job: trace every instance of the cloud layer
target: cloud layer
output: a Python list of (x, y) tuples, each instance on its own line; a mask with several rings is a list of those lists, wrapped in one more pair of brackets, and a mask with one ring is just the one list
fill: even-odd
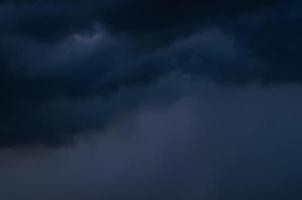
[(184, 200), (269, 200), (295, 200), (302, 199), (301, 186), (301, 145), (302, 92), (301, 88), (302, 72), (301, 37), (302, 3), (297, 0), (224, 0), (91, 0), (81, 1), (61, 0), (0, 0), (0, 199), (7, 200), (126, 200), (130, 199), (153, 200)]
[(0, 88), (2, 93), (0, 101), (1, 112), (0, 117), (0, 145), (4, 147), (11, 146), (39, 144), (58, 145), (71, 140), (75, 135), (104, 127), (112, 120), (120, 117), (132, 109), (155, 98), (154, 104), (177, 100), (184, 90), (176, 81), (171, 81), (172, 76), (186, 77), (191, 80), (209, 80), (220, 84), (243, 85), (254, 81), (264, 85), (287, 83), (301, 84), (300, 36), (301, 6), (300, 1), (239, 1), (235, 0), (223, 1), (158, 1), (138, 1), (134, 0), (118, 1), (25, 1), (9, 0), (0, 2), (0, 66)]
[(300, 105), (302, 94), (300, 87), (292, 85), (264, 88), (254, 85), (249, 85), (245, 87), (228, 87), (204, 82), (196, 84), (184, 93), (183, 97), (171, 104), (162, 106), (151, 103), (142, 105), (120, 118), (112, 121), (106, 129), (93, 131), (100, 132), (88, 140), (79, 140), (76, 144), (54, 149), (42, 147), (18, 148), (2, 150), (0, 154), (0, 198), (8, 200), (32, 199), (47, 200), (55, 199), (62, 200), (68, 199), (77, 200), (91, 199), (118, 200), (139, 199), (150, 200), (157, 199), (194, 200), (257, 199), (261, 200), (274, 199), (287, 199), (296, 200), (301, 199), (301, 136), (302, 126), (300, 122), (302, 111)]

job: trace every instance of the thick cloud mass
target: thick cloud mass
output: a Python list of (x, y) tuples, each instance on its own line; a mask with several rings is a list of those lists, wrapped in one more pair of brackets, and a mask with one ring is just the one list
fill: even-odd
[(50, 200), (54, 199), (61, 200), (69, 199), (74, 200), (128, 200), (132, 199), (155, 200), (159, 199), (188, 200), (266, 200), (270, 199), (287, 200), (298, 200), (302, 198), (301, 185), (302, 178), (301, 169), (302, 165), (301, 153), (302, 109), (299, 105), (302, 99), (302, 92), (300, 87), (291, 85), (263, 88), (256, 85), (250, 85), (243, 87), (230, 87), (213, 85), (206, 82), (191, 85), (189, 90), (185, 79), (180, 81), (186, 89), (183, 97), (168, 106), (155, 106), (150, 102), (136, 108), (120, 119), (111, 121), (108, 128), (94, 131), (101, 133), (90, 140), (80, 141), (74, 145), (51, 149), (42, 147), (1, 150), (0, 155), (0, 199), (11, 200)]
[(0, 0), (0, 200), (126, 200), (130, 199), (151, 200), (302, 200), (302, 161), (301, 157), (302, 81), (302, 2), (297, 0), (112, 0)]
[(4, 1), (2, 8), (3, 11), (1, 17), (3, 20), (2, 25), (4, 28), (4, 33), (7, 31), (12, 34), (20, 34), (37, 39), (48, 39), (59, 38), (69, 33), (83, 29), (88, 28), (95, 23), (99, 22), (114, 32), (122, 32), (133, 35), (136, 37), (146, 37), (143, 35), (156, 36), (157, 34), (159, 40), (162, 40), (162, 31), (166, 31), (170, 34), (175, 34), (185, 27), (190, 28), (190, 26), (199, 24), (199, 22), (209, 22), (228, 18), (241, 13), (253, 11), (280, 1), (281, 0), (270, 0), (264, 1), (246, 0), (243, 2), (238, 0), (216, 1), (204, 0), (200, 1), (190, 0), (178, 0), (174, 1), (166, 0), (148, 0), (144, 1), (138, 0), (119, 0), (109, 1), (105, 0), (97, 1), (93, 0), (83, 1), (43, 1), (34, 0), (32, 1)]
[(1, 107), (0, 122), (0, 146), (43, 144), (57, 145), (70, 140), (75, 134), (103, 127), (112, 119), (118, 118), (128, 111), (156, 96), (155, 104), (172, 101), (182, 95), (183, 89), (169, 79), (175, 75), (195, 80), (205, 79), (222, 84), (246, 84), (250, 82), (258, 82), (265, 85), (289, 82), (300, 84), (302, 73), (301, 68), (300, 39), (301, 3), (297, 1), (241, 1), (237, 0), (221, 1), (180, 1), (138, 1), (134, 0), (116, 1), (26, 1), (9, 0), (0, 2), (0, 71)]

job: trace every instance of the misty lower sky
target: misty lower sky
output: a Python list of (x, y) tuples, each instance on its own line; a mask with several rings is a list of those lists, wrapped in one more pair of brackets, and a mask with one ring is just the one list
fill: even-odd
[(298, 0), (173, 0), (61, 0), (0, 0), (0, 200), (302, 200), (302, 2)]

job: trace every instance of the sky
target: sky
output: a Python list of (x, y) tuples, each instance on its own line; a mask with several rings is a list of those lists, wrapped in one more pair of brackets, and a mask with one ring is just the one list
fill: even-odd
[(300, 144), (302, 140), (302, 105), (302, 39), (302, 3), (298, 0), (128, 0), (60, 0), (0, 0), (0, 200), (126, 200), (130, 199), (155, 200), (269, 200), (297, 200), (302, 198), (302, 148)]

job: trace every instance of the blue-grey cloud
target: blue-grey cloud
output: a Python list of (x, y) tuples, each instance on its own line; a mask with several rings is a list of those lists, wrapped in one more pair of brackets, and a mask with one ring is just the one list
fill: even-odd
[(177, 82), (184, 90), (182, 97), (167, 106), (154, 106), (152, 101), (138, 107), (121, 118), (111, 121), (107, 129), (93, 130), (100, 133), (84, 141), (79, 139), (75, 145), (67, 146), (56, 149), (50, 149), (46, 147), (14, 148), (0, 151), (0, 198), (8, 200), (27, 199), (49, 200), (54, 199), (62, 200), (67, 199), (77, 200), (88, 199), (94, 200), (101, 199), (107, 200), (134, 199), (190, 199), (194, 200), (227, 199), (290, 199), (297, 200), (301, 198), (301, 135), (302, 127), (300, 121), (302, 110), (299, 106), (302, 96), (299, 86), (290, 85), (264, 88), (253, 84), (243, 87), (224, 86), (210, 84), (206, 82), (193, 84), (186, 78), (170, 78), (170, 82)]
[(265, 85), (269, 84), (292, 83), (300, 84), (301, 76), (299, 51), (301, 42), (299, 38), (300, 3), (296, 1), (221, 1), (217, 2), (209, 1), (138, 1), (134, 0), (122, 1), (30, 1), (24, 2), (11, 0), (0, 2), (0, 66), (0, 86), (1, 92), (0, 107), (2, 111), (0, 115), (0, 146), (43, 144), (60, 144), (71, 140), (77, 134), (105, 126), (113, 119), (119, 117), (128, 111), (156, 96), (156, 103), (176, 100), (183, 90), (176, 84), (157, 86), (159, 82), (174, 74), (180, 74), (194, 80), (206, 79), (217, 83), (229, 85), (242, 85), (255, 82)]

